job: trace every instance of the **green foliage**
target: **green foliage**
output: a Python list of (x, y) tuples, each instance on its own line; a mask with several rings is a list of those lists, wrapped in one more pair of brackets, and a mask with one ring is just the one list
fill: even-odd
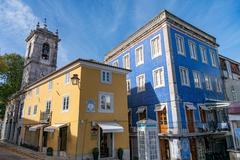
[(0, 117), (3, 116), (5, 109), (4, 105), (5, 106), (9, 97), (20, 89), (21, 85), (22, 76), (24, 63), (24, 58), (21, 56), (17, 54), (13, 53), (9, 54), (0, 55)]

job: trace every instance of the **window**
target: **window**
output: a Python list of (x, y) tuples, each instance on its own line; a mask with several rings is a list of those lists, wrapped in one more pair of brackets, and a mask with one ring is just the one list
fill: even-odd
[(138, 66), (144, 63), (144, 58), (143, 45), (135, 49), (135, 56), (136, 66)]
[(27, 58), (30, 58), (31, 51), (32, 45), (30, 42), (28, 49), (28, 53)]
[(48, 43), (44, 43), (42, 47), (42, 59), (47, 60), (49, 59), (49, 55), (50, 47)]
[(31, 106), (29, 106), (28, 109), (28, 115), (32, 114), (31, 113)]
[(202, 87), (201, 80), (200, 72), (194, 71), (193, 72), (193, 76), (194, 80), (195, 88), (201, 88)]
[(48, 82), (48, 90), (51, 90), (53, 86), (53, 84), (52, 80)]
[(207, 64), (208, 63), (206, 51), (206, 48), (202, 46), (200, 46), (200, 51), (202, 59), (202, 62)]
[(206, 89), (208, 90), (212, 90), (212, 85), (210, 76), (206, 75), (205, 74), (205, 79)]
[(65, 74), (64, 83), (65, 84), (69, 84), (70, 80), (70, 73), (69, 72)]
[(112, 66), (119, 67), (119, 65), (118, 60), (116, 60), (111, 64), (114, 65)]
[(63, 99), (63, 103), (62, 110), (64, 111), (68, 111), (69, 107), (69, 96), (64, 96)]
[(100, 92), (99, 95), (99, 112), (113, 112), (114, 108), (113, 107), (114, 103), (113, 102), (113, 95), (112, 93)]
[(51, 100), (47, 100), (46, 105), (46, 112), (49, 113), (50, 113), (51, 107)]
[(136, 113), (138, 114), (138, 119), (141, 120), (147, 119), (147, 110), (146, 106), (142, 106), (140, 107), (139, 107)]
[(37, 111), (37, 105), (34, 105), (33, 111), (33, 115), (36, 115)]
[(178, 54), (186, 56), (185, 55), (184, 40), (185, 39), (181, 36), (176, 34), (176, 38), (177, 50)]
[(196, 46), (194, 42), (193, 41), (189, 41), (189, 46), (190, 54), (191, 58), (197, 60)]
[(188, 69), (183, 67), (180, 67), (180, 72), (181, 80), (181, 84), (185, 86), (190, 86), (189, 76), (188, 71)]
[(123, 68), (130, 69), (130, 58), (129, 53), (123, 56)]
[(159, 68), (158, 68), (154, 70), (153, 71), (153, 78), (154, 88), (163, 87), (165, 85), (164, 78), (164, 69), (165, 68), (161, 67)]
[(212, 66), (216, 67), (217, 66), (216, 61), (216, 59), (215, 54), (213, 50), (210, 50), (210, 54), (212, 65)]
[(131, 94), (131, 81), (130, 80), (126, 80), (127, 88), (127, 93), (130, 94)]
[(138, 131), (139, 143), (138, 142), (139, 154), (139, 159), (141, 160), (145, 160), (146, 158), (146, 154), (147, 150), (146, 152), (145, 136), (145, 132), (143, 131)]
[(137, 92), (140, 92), (145, 91), (145, 74), (142, 74), (136, 77), (137, 88)]
[(215, 79), (216, 87), (217, 92), (222, 92), (222, 89), (221, 80), (217, 78)]
[(101, 82), (104, 83), (111, 83), (112, 77), (112, 76), (111, 72), (107, 71), (101, 71)]
[(157, 136), (158, 138), (156, 131), (154, 130), (150, 130), (149, 132), (148, 130), (149, 140), (149, 149), (150, 153), (149, 156), (150, 154), (150, 159), (153, 160), (158, 160), (158, 149), (157, 144), (156, 142), (158, 141)]
[(152, 39), (151, 42), (151, 53), (152, 59), (157, 57), (161, 55), (161, 53), (162, 55), (161, 50), (160, 35), (158, 35)]
[(35, 90), (35, 95), (39, 95), (39, 88), (38, 86)]

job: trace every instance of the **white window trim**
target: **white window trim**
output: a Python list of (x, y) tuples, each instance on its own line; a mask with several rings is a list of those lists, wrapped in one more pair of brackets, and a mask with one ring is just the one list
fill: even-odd
[[(66, 94), (62, 96), (62, 112), (68, 112), (70, 107), (70, 98), (69, 94)], [(67, 97), (68, 97), (68, 109), (64, 109), (63, 106), (64, 108), (63, 104), (64, 106), (64, 98)]]
[[(136, 66), (140, 66), (140, 65), (144, 64), (144, 47), (145, 46), (141, 45), (136, 48), (135, 49), (135, 62)], [(142, 57), (142, 61), (141, 61), (137, 63), (137, 50), (140, 48), (142, 48), (142, 55), (143, 53)], [(138, 54), (138, 56), (139, 56), (139, 55)]]
[[(38, 108), (38, 105), (34, 105), (33, 107), (33, 111), (32, 112), (33, 116), (36, 116)], [(35, 106), (37, 106), (36, 113), (34, 113), (35, 109)]]
[[(222, 84), (220, 79), (219, 78), (215, 78), (216, 90), (218, 93), (222, 93)], [(218, 88), (219, 86), (220, 88), (219, 89), (221, 90), (218, 90)]]
[[(181, 85), (184, 86), (190, 87), (190, 83), (189, 74), (188, 68), (181, 66), (179, 66), (179, 70), (181, 82)], [(187, 78), (188, 84), (183, 84), (183, 79), (181, 78), (183, 78), (181, 74), (182, 74), (181, 71), (181, 69), (183, 69), (187, 71)]]
[(28, 116), (32, 115), (31, 114), (31, 106), (28, 106), (27, 113)]
[(39, 87), (36, 87), (35, 90), (35, 95), (38, 96), (39, 94)]
[[(126, 83), (128, 83), (129, 82), (129, 88), (130, 88), (130, 90), (129, 91), (127, 90), (127, 93), (128, 95), (131, 95), (131, 80), (129, 79), (126, 80)], [(129, 89), (127, 88), (127, 89)], [(128, 86), (127, 86), (128, 87)]]
[[(164, 71), (164, 67), (162, 66), (163, 67), (159, 67), (153, 70), (152, 73), (153, 83), (154, 89), (162, 87), (166, 86), (165, 85), (165, 78)], [(158, 70), (162, 70), (163, 72), (163, 78), (162, 76), (163, 80), (163, 84), (160, 84), (156, 86), (154, 82), (154, 72)], [(160, 75), (161, 77), (161, 74)]]
[[(113, 60), (112, 66), (119, 67), (119, 63), (118, 59), (114, 61)], [(113, 65), (116, 64), (118, 65)]]
[[(213, 91), (212, 80), (212, 79), (209, 75), (205, 74), (204, 77), (205, 84), (206, 90), (211, 91)], [(206, 77), (210, 78), (208, 79), (209, 81), (209, 87), (211, 88), (207, 88)]]
[[(203, 104), (201, 103), (199, 104), (197, 104), (198, 111), (199, 119), (200, 121), (198, 122), (203, 123), (205, 122), (202, 122), (201, 115), (200, 110), (201, 112), (201, 107), (202, 105), (205, 106), (204, 102)], [(205, 119), (206, 117), (206, 123), (208, 123), (208, 114), (207, 116), (208, 112), (207, 110), (203, 110), (205, 111), (205, 117), (206, 115)]]
[[(169, 133), (170, 127), (169, 128), (170, 123), (169, 125), (169, 119), (168, 108), (167, 103), (158, 103), (160, 104), (155, 104), (155, 108), (159, 105), (165, 105), (166, 109), (167, 119), (167, 127), (168, 125), (167, 133)], [(157, 122), (159, 122), (158, 116), (158, 112), (160, 111), (154, 111), (155, 113)], [(159, 130), (159, 125), (157, 125), (158, 127), (158, 134), (159, 132), (160, 128)]]
[[(153, 59), (158, 57), (162, 55), (162, 49), (161, 42), (161, 38), (160, 34), (159, 34), (155, 36), (151, 39), (150, 40), (151, 55), (152, 60)], [(155, 55), (153, 55), (153, 51), (152, 48), (153, 50), (152, 41), (157, 38), (158, 36), (159, 38), (159, 52)]]
[(50, 108), (51, 111), (52, 102), (50, 98), (49, 97), (46, 101), (46, 102), (45, 106), (46, 104), (45, 108), (45, 112), (47, 109), (47, 104), (50, 100), (51, 103)]
[[(145, 74), (141, 74), (137, 76), (136, 79), (137, 93), (144, 92), (146, 89), (146, 85), (145, 87), (146, 83)], [(139, 90), (138, 81), (139, 76), (140, 77), (143, 76), (144, 81), (144, 85), (143, 90)]]
[[(205, 47), (201, 45), (199, 47), (202, 61), (202, 63), (208, 64), (207, 50), (206, 47)], [(203, 55), (202, 49), (206, 50), (205, 51), (206, 60), (204, 60)]]
[[(137, 107), (137, 109), (140, 108), (144, 108), (146, 112), (146, 119), (148, 119), (148, 115), (147, 106), (139, 106), (141, 107)], [(138, 117), (138, 120), (140, 120), (140, 113), (137, 113)]]
[[(48, 82), (48, 91), (51, 91), (53, 87), (53, 81), (51, 80), (49, 81)], [(51, 84), (51, 89), (50, 86), (50, 82)]]
[[(184, 41), (185, 41), (183, 36), (179, 35), (180, 34), (175, 33), (176, 46), (177, 52), (178, 54), (186, 57), (185, 45)], [(177, 37), (180, 38), (184, 39), (183, 40), (183, 53), (179, 51), (178, 46), (179, 48), (178, 43)]]
[[(114, 111), (114, 94), (110, 92), (104, 92), (100, 91), (98, 95), (98, 112), (103, 113), (113, 113)], [(101, 95), (109, 95), (111, 99), (111, 110), (108, 110), (104, 109), (106, 110), (101, 109)]]
[[(128, 69), (132, 68), (131, 67), (130, 57), (130, 53), (129, 52), (124, 55), (123, 56), (122, 60), (123, 58), (123, 67), (123, 68)], [(124, 60), (127, 55), (129, 58), (129, 67), (125, 66), (124, 65), (126, 65), (125, 62), (125, 60)]]
[[(64, 74), (64, 84), (66, 85), (70, 84), (71, 78), (70, 72), (68, 72)], [(67, 81), (66, 82), (67, 74), (69, 75), (69, 80)]]
[[(203, 89), (202, 88), (202, 83), (201, 76), (201, 72), (194, 70), (192, 70), (193, 79), (195, 88)], [(200, 79), (200, 87), (198, 86), (196, 86), (194, 78), (194, 73), (198, 74), (200, 78), (199, 81)]]
[[(112, 72), (110, 71), (105, 70), (101, 70), (101, 83), (110, 84), (112, 83)], [(109, 81), (105, 81), (107, 80), (103, 81), (102, 76), (103, 78), (103, 72), (104, 72), (106, 73), (104, 74), (109, 73)], [(105, 78), (106, 78), (106, 77), (105, 76)]]
[[(196, 45), (194, 41), (190, 40), (188, 40), (188, 43), (189, 51), (191, 59), (198, 60), (197, 52), (196, 47)], [(191, 42), (194, 46), (195, 53), (195, 57), (194, 58), (192, 54), (191, 53), (190, 44)]]
[[(213, 67), (217, 67), (217, 60), (215, 54), (215, 50), (214, 52), (211, 48), (209, 52), (210, 53), (211, 63)], [(215, 61), (215, 65), (213, 62), (213, 58)]]

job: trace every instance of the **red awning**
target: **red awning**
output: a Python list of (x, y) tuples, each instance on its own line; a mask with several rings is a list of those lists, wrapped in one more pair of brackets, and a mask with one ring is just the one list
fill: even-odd
[(228, 113), (231, 114), (240, 114), (240, 102), (235, 102), (231, 104), (228, 109)]

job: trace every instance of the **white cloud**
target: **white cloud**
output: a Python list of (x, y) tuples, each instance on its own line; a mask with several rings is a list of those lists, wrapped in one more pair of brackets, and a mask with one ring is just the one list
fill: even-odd
[(66, 64), (69, 63), (70, 60), (69, 60), (68, 56), (67, 51), (61, 44), (60, 42), (58, 50), (58, 60), (57, 64), (58, 62), (58, 67), (61, 67)]
[(21, 0), (11, 0), (3, 1), (5, 0), (0, 0), (0, 22), (1, 30), (6, 34), (21, 36), (26, 36), (26, 34), (30, 32), (30, 31), (37, 22), (38, 21), (38, 17), (35, 16), (32, 11), (30, 7), (22, 2)]

